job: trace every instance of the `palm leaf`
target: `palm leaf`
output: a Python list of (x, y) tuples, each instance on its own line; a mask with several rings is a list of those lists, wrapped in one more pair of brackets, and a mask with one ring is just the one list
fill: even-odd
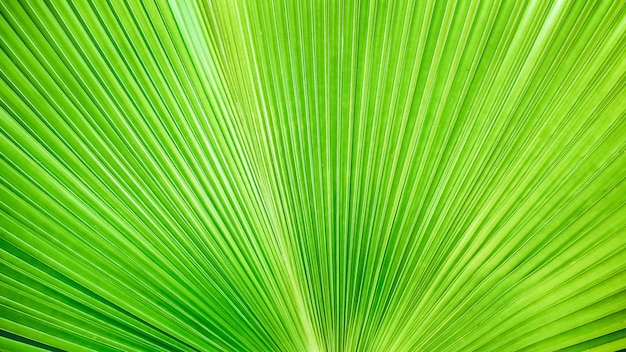
[(537, 2), (372, 0), (304, 1), (0, 1), (0, 350), (448, 351), (579, 350), (611, 351), (626, 348), (626, 138), (626, 4), (622, 1)]

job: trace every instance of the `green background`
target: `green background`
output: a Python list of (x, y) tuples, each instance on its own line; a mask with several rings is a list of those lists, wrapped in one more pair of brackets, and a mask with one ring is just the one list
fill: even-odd
[(0, 0), (0, 350), (293, 351), (550, 351), (558, 349), (612, 351), (626, 347), (626, 8), (625, 1), (499, 1), (311, 0), (33, 1)]

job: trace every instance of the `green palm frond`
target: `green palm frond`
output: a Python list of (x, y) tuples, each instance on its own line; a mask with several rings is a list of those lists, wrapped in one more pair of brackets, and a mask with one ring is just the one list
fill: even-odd
[(0, 0), (0, 350), (197, 351), (485, 351), (619, 350), (626, 347), (626, 3), (622, 1), (460, 1), (370, 0), (34, 1)]

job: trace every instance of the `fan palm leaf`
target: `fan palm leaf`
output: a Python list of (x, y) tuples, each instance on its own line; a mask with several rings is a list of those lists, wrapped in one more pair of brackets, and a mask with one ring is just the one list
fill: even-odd
[(0, 9), (0, 350), (390, 351), (618, 350), (626, 347), (626, 182), (626, 3), (622, 1), (425, 1), (403, 0), (272, 1), (252, 0), (154, 1), (1, 1)]

